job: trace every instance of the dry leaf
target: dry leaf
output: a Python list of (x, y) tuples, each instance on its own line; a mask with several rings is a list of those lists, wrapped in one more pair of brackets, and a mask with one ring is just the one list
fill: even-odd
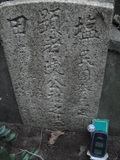
[(53, 131), (51, 134), (50, 138), (48, 142), (51, 146), (52, 145), (55, 143), (59, 136), (64, 135), (64, 132), (57, 130), (58, 131)]

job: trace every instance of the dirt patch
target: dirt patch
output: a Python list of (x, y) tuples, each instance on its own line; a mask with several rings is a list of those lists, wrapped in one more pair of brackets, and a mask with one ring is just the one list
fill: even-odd
[[(47, 130), (34, 127), (31, 128), (31, 127), (21, 125), (5, 124), (6, 126), (7, 127), (12, 129), (12, 133), (13, 132), (17, 133), (17, 140), (14, 144), (11, 150), (11, 152), (15, 153), (16, 155), (16, 160), (20, 160), (20, 154), (18, 154), (21, 150), (19, 149), (25, 150), (29, 150), (29, 151), (35, 148), (40, 148), (40, 155), (43, 159), (44, 160), (87, 160), (89, 159), (86, 153), (90, 145), (90, 137), (89, 133), (80, 133), (76, 132), (64, 131), (64, 134), (58, 137), (53, 145), (51, 145), (47, 142), (49, 142), (52, 131), (51, 130)], [(120, 137), (115, 137), (109, 136), (108, 148), (109, 160), (120, 160)], [(1, 127), (4, 124), (0, 124)], [(37, 160), (38, 160), (38, 158), (34, 159)]]

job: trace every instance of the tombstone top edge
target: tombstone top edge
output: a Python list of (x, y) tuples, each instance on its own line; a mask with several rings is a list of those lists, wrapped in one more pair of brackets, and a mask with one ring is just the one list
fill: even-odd
[(108, 9), (113, 9), (114, 7), (112, 3), (107, 2), (103, 2), (103, 3), (93, 0), (94, 1), (84, 0), (16, 0), (12, 1), (3, 2), (0, 4), (0, 8), (8, 6), (11, 6), (23, 4), (31, 4), (35, 3), (33, 4), (40, 3), (64, 3), (68, 4), (66, 3), (70, 4), (71, 2), (71, 4), (86, 5), (96, 7), (100, 7)]

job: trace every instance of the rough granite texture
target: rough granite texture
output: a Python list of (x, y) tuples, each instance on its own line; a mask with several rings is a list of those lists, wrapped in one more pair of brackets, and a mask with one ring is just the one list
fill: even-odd
[(3, 50), (3, 48), (1, 44), (1, 40), (0, 42), (0, 122), (17, 123), (22, 123), (20, 115), (18, 108), (18, 107), (15, 97), (11, 81), (10, 76), (9, 74), (7, 65)]
[(106, 2), (115, 4), (113, 3), (115, 3), (115, 0), (88, 0), (91, 1), (97, 1), (102, 3)]
[(97, 117), (104, 75), (107, 53), (109, 34), (111, 27), (112, 13), (113, 5), (108, 3), (90, 2), (86, 0), (82, 1), (74, 0), (75, 1), (69, 0), (55, 1), (51, 0), (45, 1), (35, 0), (37, 1), (28, 0), (30, 1), (5, 2), (0, 5), (0, 33), (3, 43), (4, 50), (8, 65), (20, 113), (24, 124), (40, 126), (47, 128), (61, 128), (77, 130), (78, 129), (84, 129), (93, 118)]

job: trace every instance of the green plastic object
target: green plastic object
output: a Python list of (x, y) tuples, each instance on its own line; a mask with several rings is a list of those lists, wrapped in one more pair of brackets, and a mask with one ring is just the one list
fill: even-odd
[(93, 118), (92, 123), (95, 127), (95, 131), (102, 131), (108, 134), (109, 122), (109, 120), (105, 119), (94, 119)]

